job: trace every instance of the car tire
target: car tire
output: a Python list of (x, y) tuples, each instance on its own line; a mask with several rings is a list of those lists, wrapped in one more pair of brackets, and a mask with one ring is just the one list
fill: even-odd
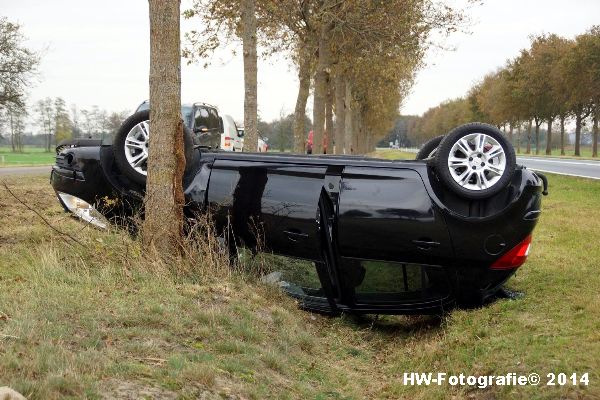
[(481, 123), (470, 123), (456, 128), (444, 137), (437, 149), (433, 164), (440, 179), (451, 191), (467, 199), (480, 199), (490, 197), (504, 189), (510, 181), (516, 168), (516, 158), (513, 146), (495, 126)]
[[(147, 146), (149, 135), (149, 128), (150, 110), (144, 110), (135, 113), (125, 120), (120, 127), (113, 142), (113, 152), (116, 165), (122, 174), (134, 182), (145, 186), (146, 182), (146, 176), (145, 165), (147, 158)], [(184, 145), (184, 152), (186, 160), (186, 172), (192, 163), (194, 147), (193, 142), (193, 136), (189, 128), (183, 125)], [(141, 160), (141, 164), (135, 167), (135, 163)], [(129, 144), (126, 143), (129, 137)]]
[(434, 157), (437, 149), (444, 137), (444, 135), (440, 135), (431, 139), (425, 143), (417, 153), (415, 160), (422, 160)]

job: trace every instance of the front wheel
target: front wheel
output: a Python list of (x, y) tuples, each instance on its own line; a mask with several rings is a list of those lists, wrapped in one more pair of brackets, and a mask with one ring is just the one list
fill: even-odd
[[(150, 114), (150, 110), (144, 110), (136, 113), (125, 120), (119, 129), (113, 142), (113, 150), (115, 162), (122, 174), (138, 184), (142, 185), (146, 184), (149, 141), (150, 130), (149, 126)], [(184, 124), (183, 128), (184, 142), (184, 152), (186, 160), (186, 168), (191, 165), (193, 154), (193, 140), (191, 131)]]
[(516, 160), (514, 149), (511, 144), (498, 129), (491, 125), (480, 123), (471, 123), (456, 128), (443, 138), (436, 151), (434, 165), (439, 177), (446, 186), (460, 196), (470, 199), (480, 199), (492, 196), (507, 186), (515, 170)]

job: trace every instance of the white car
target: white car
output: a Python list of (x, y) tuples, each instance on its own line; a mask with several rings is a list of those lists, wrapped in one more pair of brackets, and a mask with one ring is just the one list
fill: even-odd
[[(259, 135), (257, 149), (258, 152), (267, 152), (269, 147), (267, 143), (268, 139), (269, 138), (262, 138), (259, 133)], [(243, 145), (244, 128), (243, 127), (241, 128), (237, 128), (238, 130), (238, 136), (241, 138), (242, 142), (242, 147)]]
[(243, 147), (243, 131), (240, 137), (240, 132), (235, 123), (234, 119), (229, 115), (225, 115), (222, 117), (223, 123), (223, 132), (221, 135), (221, 142), (220, 149), (226, 151), (241, 152)]

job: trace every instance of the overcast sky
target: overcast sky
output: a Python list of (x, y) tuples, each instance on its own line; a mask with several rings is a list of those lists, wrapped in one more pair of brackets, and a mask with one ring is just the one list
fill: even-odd
[[(47, 96), (64, 98), (68, 104), (74, 103), (84, 108), (94, 105), (110, 110), (132, 110), (148, 96), (149, 44), (148, 0), (0, 0), (0, 14), (22, 24), (30, 48), (43, 51), (40, 82), (31, 91), (30, 100), (34, 101)], [(473, 7), (468, 11), (473, 21), (469, 34), (456, 34), (445, 43), (457, 49), (451, 52), (434, 51), (428, 54), (426, 67), (419, 72), (411, 94), (405, 101), (401, 110), (404, 114), (418, 114), (446, 99), (462, 96), (473, 83), (514, 56), (529, 43), (529, 35), (550, 32), (572, 37), (595, 24), (600, 24), (600, 0), (485, 0), (483, 5)], [(237, 120), (243, 120), (243, 73), (241, 55), (233, 56), (230, 50), (215, 55), (213, 64), (208, 69), (195, 65), (182, 65), (182, 98), (184, 102), (203, 101), (218, 106), (222, 114), (231, 114)], [(259, 111), (261, 118), (269, 121), (284, 113), (293, 112), (297, 88), (295, 69), (284, 58), (259, 62)], [(193, 23), (184, 20), (182, 30), (193, 29)], [(183, 0), (182, 11), (189, 4), (189, 0)]]

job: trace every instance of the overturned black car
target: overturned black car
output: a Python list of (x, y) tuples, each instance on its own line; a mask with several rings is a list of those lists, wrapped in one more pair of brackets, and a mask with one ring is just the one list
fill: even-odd
[[(261, 250), (293, 258), (283, 264), (276, 281), (306, 309), (324, 312), (423, 314), (438, 313), (460, 303), (480, 303), (496, 293), (501, 286), (525, 261), (528, 254), (532, 232), (540, 215), (541, 196), (548, 186), (544, 176), (516, 165), (513, 147), (497, 129), (488, 125), (475, 123), (462, 126), (426, 144), (414, 161), (392, 161), (356, 156), (312, 156), (271, 153), (227, 153), (191, 147), (186, 150), (187, 164), (183, 183), (188, 218), (210, 210), (218, 230), (234, 244), (254, 248), (261, 242)], [(61, 147), (51, 174), (51, 181), (63, 208), (100, 227), (108, 223), (98, 212), (109, 218), (117, 211), (105, 205), (106, 199), (118, 199), (127, 206), (117, 212), (141, 206), (144, 190), (145, 166), (137, 163), (135, 170), (141, 175), (132, 180), (131, 169), (124, 173), (118, 153), (129, 141), (116, 139), (115, 145), (80, 142)], [(118, 135), (134, 138), (143, 130), (146, 136), (148, 112), (135, 114), (124, 123)], [(138, 160), (135, 144), (127, 149), (131, 162)]]

